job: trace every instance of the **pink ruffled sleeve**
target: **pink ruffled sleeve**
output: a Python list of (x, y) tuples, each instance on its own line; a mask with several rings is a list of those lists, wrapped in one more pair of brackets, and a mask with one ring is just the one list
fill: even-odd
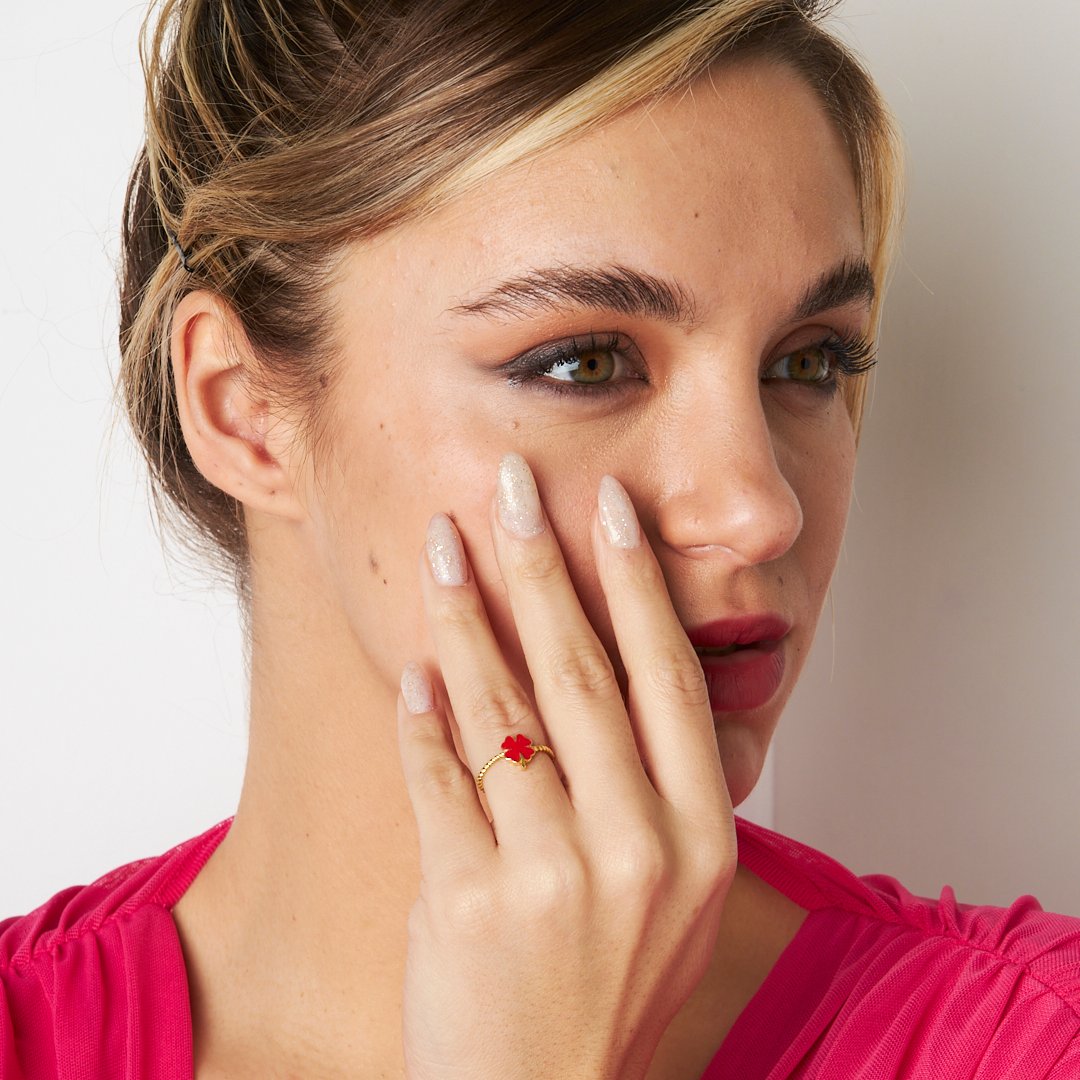
[(192, 1035), (187, 978), (181, 946), (171, 909), (228, 830), (231, 818), (161, 855), (128, 863), (88, 885), (66, 888), (28, 914), (0, 920), (0, 1080), (192, 1080)]
[(760, 826), (740, 828), (740, 861), (809, 910), (806, 920), (731, 1031), (705, 1073), (702, 1080), (803, 1080), (1080, 1080), (1080, 918), (1046, 912), (1032, 895), (1023, 895), (1006, 908), (958, 903), (952, 888), (946, 885), (937, 900), (914, 895), (893, 877), (881, 874), (858, 877), (822, 853)]

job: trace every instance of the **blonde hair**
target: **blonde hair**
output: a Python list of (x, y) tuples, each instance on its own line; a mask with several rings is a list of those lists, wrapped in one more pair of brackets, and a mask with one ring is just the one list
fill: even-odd
[[(525, 160), (610, 119), (628, 107), (685, 86), (719, 60), (758, 53), (787, 63), (811, 84), (845, 140), (856, 182), (868, 260), (877, 286), (871, 334), (877, 336), (884, 286), (900, 215), (901, 151), (888, 110), (857, 57), (819, 24), (834, 4), (812, 0), (546, 0), (508, 4), (491, 0), (163, 0), (144, 23), (141, 51), (147, 87), (146, 138), (128, 185), (124, 221), (118, 397), (150, 470), (155, 517), (202, 561), (232, 577), (246, 618), (250, 615), (248, 547), (242, 505), (202, 477), (187, 451), (180, 427), (169, 357), (172, 314), (183, 295), (197, 287), (217, 293), (235, 311), (257, 363), (244, 371), (252, 391), (295, 415), (304, 450), (315, 455), (327, 437), (340, 350), (331, 333), (326, 287), (344, 246), (438, 209), (507, 165)], [(858, 442), (868, 379), (845, 380), (842, 390)]]

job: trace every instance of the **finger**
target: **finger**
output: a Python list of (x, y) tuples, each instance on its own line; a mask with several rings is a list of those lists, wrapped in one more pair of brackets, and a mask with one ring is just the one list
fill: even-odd
[(598, 505), (592, 519), (592, 537), (597, 564), (619, 650), (628, 677), (629, 705), (633, 727), (649, 777), (660, 796), (677, 808), (700, 815), (731, 814), (731, 805), (719, 755), (707, 686), (699, 660), (675, 612), (659, 563), (641, 531), (633, 504), (623, 486), (613, 477), (603, 476), (598, 493)]
[[(425, 607), (448, 697), (457, 724), (465, 757), (475, 775), (492, 757), (501, 753), (504, 739), (522, 734), (537, 745), (547, 743), (544, 727), (506, 661), (493, 632), (454, 524), (446, 514), (437, 514), (431, 519), (421, 572)], [(506, 760), (496, 761), (484, 776), (484, 794), (491, 809), (496, 838), (501, 843), (507, 837), (517, 844), (528, 835), (564, 822), (571, 811), (567, 792), (551, 757), (538, 752), (521, 768)]]
[(427, 881), (443, 880), (492, 856), (496, 848), (493, 832), (480, 803), (471, 773), (458, 756), (445, 719), (435, 703), (430, 681), (418, 663), (410, 662), (403, 671), (397, 705), (399, 747), (406, 786), (418, 827), (421, 871)]
[(493, 543), (541, 716), (558, 755), (574, 805), (634, 798), (644, 792), (646, 781), (622, 695), (610, 659), (581, 606), (559, 545), (541, 505), (532, 473), (522, 456), (510, 452), (500, 462), (497, 494), (491, 509)]

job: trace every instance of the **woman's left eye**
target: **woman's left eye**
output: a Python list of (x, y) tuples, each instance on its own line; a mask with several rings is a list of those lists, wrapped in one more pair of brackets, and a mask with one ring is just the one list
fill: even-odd
[(797, 385), (802, 384), (828, 396), (835, 394), (840, 386), (838, 375), (850, 378), (864, 374), (877, 363), (873, 344), (865, 337), (841, 337), (833, 333), (824, 341), (801, 347), (785, 354), (772, 363), (767, 370), (772, 370), (778, 367), (801, 374), (812, 373), (810, 378), (792, 377), (781, 381), (789, 381)]

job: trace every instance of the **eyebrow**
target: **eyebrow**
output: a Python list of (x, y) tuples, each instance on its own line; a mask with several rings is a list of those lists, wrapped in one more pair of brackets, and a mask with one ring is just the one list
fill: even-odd
[[(658, 277), (621, 264), (595, 266), (562, 265), (536, 269), (502, 282), (473, 300), (447, 309), (449, 313), (461, 316), (505, 316), (522, 319), (543, 310), (555, 310), (567, 306), (616, 311), (624, 315), (639, 316), (691, 328), (701, 320), (694, 295), (673, 279)], [(789, 319), (796, 322), (823, 311), (862, 300), (868, 307), (875, 295), (874, 276), (867, 262), (862, 257), (848, 257), (808, 286)]]
[(540, 310), (556, 310), (566, 305), (615, 311), (625, 315), (642, 316), (660, 321), (691, 326), (697, 322), (697, 312), (693, 297), (675, 281), (659, 277), (619, 264), (597, 266), (563, 265), (531, 270), (525, 274), (505, 281), (476, 299), (449, 309), (453, 314), (470, 315), (526, 317)]
[(808, 318), (821, 312), (859, 302), (869, 307), (872, 303), (876, 294), (873, 271), (863, 257), (848, 257), (831, 270), (824, 273), (808, 287), (792, 315), (791, 322)]

